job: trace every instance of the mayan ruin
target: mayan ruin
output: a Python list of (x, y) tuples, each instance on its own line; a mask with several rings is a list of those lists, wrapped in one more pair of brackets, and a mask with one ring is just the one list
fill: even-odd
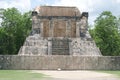
[(38, 6), (40, 7), (36, 7), (32, 13), (32, 31), (28, 37), (27, 36), (26, 40), (21, 48), (19, 52), (19, 55), (73, 55), (90, 56), (101, 56), (101, 52), (100, 51), (97, 47), (95, 43), (91, 37), (88, 31), (88, 12), (84, 12), (82, 13), (77, 9), (79, 8), (73, 7), (55, 6)]
[[(59, 70), (57, 71), (68, 70), (95, 70), (120, 70), (120, 56), (104, 56), (99, 45), (97, 48), (94, 37), (92, 38), (90, 34), (90, 30), (88, 29), (89, 19), (90, 16), (88, 12), (80, 12), (83, 10), (78, 10), (80, 9), (76, 7), (60, 6), (38, 6), (31, 12), (30, 16), (29, 21), (33, 23), (31, 24), (30, 22), (30, 26), (25, 26), (26, 30), (28, 27), (32, 26), (32, 30), (29, 28), (28, 36), (24, 38), (22, 45), (19, 50), (18, 54), (14, 55), (0, 55), (0, 69), (11, 70)], [(28, 24), (27, 21), (26, 24)]]

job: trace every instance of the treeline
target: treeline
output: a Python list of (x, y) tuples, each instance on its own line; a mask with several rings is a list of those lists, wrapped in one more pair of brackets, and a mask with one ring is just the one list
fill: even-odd
[[(1, 21), (0, 28), (0, 55), (5, 55), (10, 54), (8, 55), (17, 54), (20, 48), (23, 44), (26, 38), (29, 34), (31, 30), (32, 23), (30, 19), (31, 19), (31, 12), (22, 13), (15, 8), (10, 8), (6, 9), (0, 9), (0, 23)], [(97, 17), (95, 21), (95, 26), (94, 24), (93, 29), (89, 29), (89, 31), (92, 37), (95, 41), (100, 50), (103, 55), (112, 56), (120, 56), (120, 18), (119, 18), (115, 16), (110, 12), (108, 11), (104, 11)]]
[(105, 11), (101, 13), (100, 16), (99, 15), (95, 21), (95, 23), (94, 28), (89, 30), (89, 31), (91, 35), (95, 41), (100, 50), (103, 55), (110, 56), (120, 56), (120, 18), (119, 18), (115, 16), (110, 12), (109, 11)]
[(31, 12), (22, 13), (20, 12), (15, 8), (10, 8), (6, 9), (0, 9), (0, 23), (1, 21), (0, 28), (0, 55), (5, 55), (10, 54), (8, 55), (17, 54), (20, 48), (23, 44), (25, 40), (25, 38), (29, 35), (31, 28), (32, 24), (31, 23), (30, 17), (31, 19)]

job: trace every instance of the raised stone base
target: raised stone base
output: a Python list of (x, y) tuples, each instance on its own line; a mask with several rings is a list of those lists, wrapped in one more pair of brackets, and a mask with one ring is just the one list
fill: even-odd
[(120, 70), (120, 56), (115, 57), (109, 56), (26, 56), (10, 55), (0, 55), (0, 69), (8, 69), (12, 70), (10, 69), (17, 70), (15, 69), (20, 70), (59, 70), (57, 69), (66, 70)]
[(90, 39), (85, 38), (81, 39), (83, 38), (66, 38), (62, 37), (50, 38), (51, 37), (45, 38), (39, 36), (41, 35), (37, 34), (33, 34), (35, 35), (29, 36), (27, 37), (25, 42), (24, 44), (19, 51), (19, 53), (17, 54), (22, 55), (74, 55), (89, 56), (101, 56), (101, 53), (97, 47), (94, 41)]

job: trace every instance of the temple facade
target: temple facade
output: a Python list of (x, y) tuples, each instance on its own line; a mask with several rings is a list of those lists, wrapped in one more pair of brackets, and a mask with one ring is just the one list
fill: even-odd
[(40, 7), (36, 7), (32, 13), (32, 30), (30, 34), (26, 39), (23, 46), (20, 49), (18, 54), (21, 55), (71, 55), (96, 56), (101, 56), (100, 50), (97, 47), (95, 43), (91, 37), (88, 31), (88, 12), (84, 12), (82, 13), (77, 9), (79, 8), (73, 7), (53, 6), (38, 6)]

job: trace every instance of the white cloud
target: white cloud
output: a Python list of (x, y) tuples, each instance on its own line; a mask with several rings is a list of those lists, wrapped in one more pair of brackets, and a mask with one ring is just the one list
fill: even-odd
[(56, 2), (52, 5), (66, 6), (75, 6), (79, 8), (80, 12), (84, 12), (85, 11), (89, 12), (89, 23), (92, 24), (93, 24), (94, 21), (98, 15), (102, 12), (108, 10), (106, 11), (111, 11), (113, 14), (117, 16), (120, 15), (119, 11), (120, 13), (120, 8), (119, 10), (120, 6), (120, 0), (56, 0)]
[(13, 7), (17, 8), (21, 11), (23, 11), (21, 12), (27, 11), (31, 9), (31, 1), (29, 0), (8, 0), (10, 1), (4, 0), (0, 0), (0, 8), (9, 8)]
[(115, 0), (119, 3), (120, 3), (120, 0)]
[[(5, 8), (3, 9), (15, 7), (16, 8), (22, 12), (25, 12), (30, 10), (31, 8), (31, 1), (29, 0), (0, 0), (0, 8)], [(2, 19), (0, 19), (0, 24), (1, 26)]]
[(23, 12), (27, 11), (31, 9), (31, 7), (34, 8), (37, 6), (39, 6), (41, 4), (46, 4), (60, 6), (74, 6), (79, 7), (77, 8), (81, 11), (79, 12), (89, 12), (89, 23), (92, 24), (93, 24), (94, 21), (98, 15), (102, 12), (107, 10), (112, 12), (113, 14), (117, 16), (120, 15), (120, 8), (119, 10), (120, 6), (120, 0), (0, 0), (0, 8), (6, 8), (15, 7), (19, 9), (19, 10)]

